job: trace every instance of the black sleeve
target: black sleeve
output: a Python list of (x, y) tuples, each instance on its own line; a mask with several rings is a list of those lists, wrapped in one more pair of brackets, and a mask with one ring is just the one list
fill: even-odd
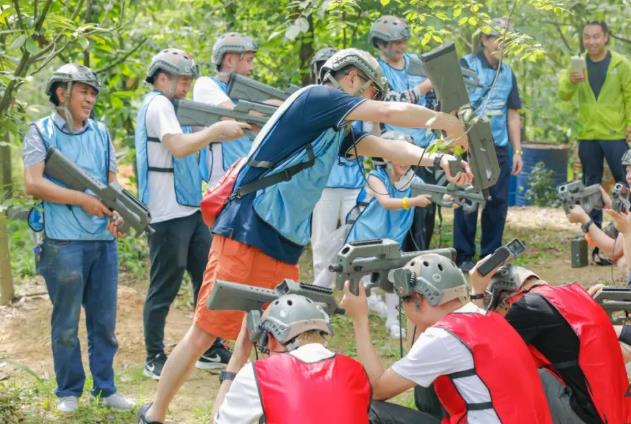
[(619, 341), (631, 346), (631, 325), (623, 325), (619, 338)]
[(465, 68), (470, 69), (469, 65), (465, 59), (463, 58), (461, 58), (460, 61), (460, 65)]
[(522, 108), (522, 103), (519, 92), (517, 81), (514, 73), (511, 70), (512, 82), (512, 88), (507, 101), (507, 105), (508, 109), (512, 109), (517, 110)]

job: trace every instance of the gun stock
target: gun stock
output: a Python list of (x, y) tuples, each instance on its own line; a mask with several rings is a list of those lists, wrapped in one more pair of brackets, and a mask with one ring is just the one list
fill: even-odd
[[(459, 111), (461, 117), (464, 121), (469, 140), (468, 150), (470, 165), (474, 178), (472, 184), (476, 190), (485, 190), (495, 185), (499, 177), (500, 171), (490, 125), (486, 119), (472, 116), (470, 102), (459, 63), (453, 43), (448, 43), (420, 56), (424, 68), (440, 101), (442, 111), (447, 112)], [(471, 114), (471, 118), (466, 116)]]
[(378, 287), (388, 292), (393, 292), (393, 286), (388, 276), (391, 270), (403, 267), (408, 261), (424, 253), (436, 253), (454, 260), (456, 252), (454, 248), (448, 248), (411, 252), (402, 252), (398, 243), (392, 240), (385, 239), (383, 240), (369, 240), (353, 242), (346, 245), (337, 254), (335, 263), (329, 266), (329, 270), (336, 273), (336, 288), (341, 290), (346, 279), (350, 281), (350, 289), (352, 293), (357, 294), (361, 278), (366, 275), (370, 275), (370, 281), (366, 287), (368, 295), (372, 287)]
[(290, 86), (284, 91), (236, 73), (232, 73), (228, 85), (228, 96), (232, 98), (237, 99), (261, 103), (267, 100), (274, 99), (284, 101), (294, 92), (300, 87)]
[(602, 209), (604, 206), (601, 189), (599, 184), (595, 184), (587, 187), (584, 186), (582, 182), (577, 180), (557, 187), (557, 192), (559, 200), (562, 202), (565, 212), (569, 213), (571, 208), (576, 205), (581, 206), (588, 214), (595, 209)]
[[(217, 122), (223, 118), (228, 118), (262, 127), (269, 119), (269, 115), (265, 115), (262, 113), (269, 110), (266, 104), (261, 106), (249, 103), (239, 102), (236, 107), (232, 110), (225, 108), (213, 106), (204, 103), (181, 99), (177, 99), (173, 101), (177, 118), (181, 126), (205, 127), (209, 126)], [(263, 114), (263, 117), (248, 113), (253, 110)]]
[(58, 149), (51, 147), (47, 153), (44, 172), (48, 176), (62, 183), (70, 189), (84, 192), (89, 190), (105, 204), (109, 209), (117, 212), (123, 218), (124, 222), (118, 230), (129, 235), (131, 229), (135, 230), (136, 236), (145, 231), (151, 234), (154, 230), (149, 226), (150, 214), (147, 208), (130, 193), (116, 183), (106, 185), (79, 167), (62, 154)]

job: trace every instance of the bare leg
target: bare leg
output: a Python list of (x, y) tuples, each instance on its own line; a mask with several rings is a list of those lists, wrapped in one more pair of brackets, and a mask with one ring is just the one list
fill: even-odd
[(212, 345), (216, 337), (201, 330), (193, 324), (185, 335), (170, 355), (167, 360), (161, 374), (154, 403), (147, 412), (146, 417), (151, 421), (164, 421), (166, 416), (168, 407), (170, 403), (179, 389), (186, 380), (194, 365), (196, 360)]

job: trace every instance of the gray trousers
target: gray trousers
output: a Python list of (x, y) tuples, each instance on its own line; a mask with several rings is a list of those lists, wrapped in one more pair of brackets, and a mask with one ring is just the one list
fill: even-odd
[(566, 385), (560, 381), (547, 369), (541, 368), (539, 374), (543, 384), (544, 390), (548, 403), (554, 424), (578, 424), (585, 423), (573, 410), (570, 405), (571, 389)]

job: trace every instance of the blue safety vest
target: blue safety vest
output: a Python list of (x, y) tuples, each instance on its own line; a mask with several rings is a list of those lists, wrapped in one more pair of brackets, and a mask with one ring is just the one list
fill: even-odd
[(513, 86), (513, 81), (511, 68), (508, 64), (502, 63), (497, 80), (493, 87), (493, 82), (497, 74), (497, 70), (484, 65), (481, 59), (476, 54), (468, 54), (464, 58), (470, 69), (476, 72), (479, 78), (482, 87), (477, 87), (469, 90), (470, 101), (477, 115), (486, 117), (490, 120), (494, 141), (497, 146), (506, 146), (508, 143), (508, 132), (507, 117), (508, 111), (507, 102)]
[[(398, 92), (412, 89), (419, 84), (423, 82), (426, 78), (422, 76), (408, 74), (407, 69), (408, 69), (411, 55), (405, 53), (404, 58), (405, 64), (403, 69), (398, 69), (394, 68), (379, 57), (378, 61), (383, 71), (389, 86), (390, 90)], [(424, 128), (403, 128), (385, 124), (384, 127), (386, 131), (398, 131), (410, 135), (414, 140), (416, 144), (422, 147), (427, 147), (435, 138), (433, 133)], [(423, 96), (415, 103), (421, 106), (426, 106), (426, 98)]]
[[(71, 161), (104, 184), (108, 184), (110, 156), (114, 152), (110, 152), (109, 135), (104, 124), (91, 119), (87, 120), (82, 130), (76, 133), (69, 133), (54, 123), (54, 114), (39, 120), (34, 124), (47, 150), (53, 147), (57, 149)], [(44, 201), (45, 231), (46, 237), (56, 240), (80, 240), (84, 241), (105, 240), (112, 240), (113, 236), (107, 230), (108, 217), (98, 217), (88, 214), (80, 207), (76, 205), (68, 205)], [(46, 178), (61, 186), (66, 186), (59, 181), (51, 178), (44, 174)]]
[[(148, 152), (149, 148), (164, 148), (160, 143), (159, 138), (147, 137), (146, 116), (149, 105), (153, 99), (162, 94), (157, 91), (152, 91), (145, 96), (137, 115), (135, 137), (136, 160), (139, 192), (139, 199), (147, 205), (149, 201), (149, 172), (162, 172), (173, 173), (174, 188), (178, 204), (191, 207), (199, 207), (201, 200), (201, 175), (199, 170), (198, 155), (194, 153), (181, 158), (172, 155), (172, 167), (165, 168), (149, 165)], [(184, 133), (191, 130), (183, 128)]]
[[(347, 237), (346, 243), (359, 240), (382, 239), (392, 239), (402, 244), (408, 231), (412, 225), (414, 212), (413, 208), (406, 209), (390, 210), (383, 208), (376, 198), (372, 197), (359, 216), (355, 220)], [(375, 176), (385, 184), (389, 197), (396, 198), (411, 197), (413, 189), (409, 188), (398, 190), (390, 179), (384, 167), (376, 167), (369, 175)], [(364, 187), (358, 196), (358, 204), (365, 201), (367, 187)], [(421, 180), (415, 175), (414, 180)]]

